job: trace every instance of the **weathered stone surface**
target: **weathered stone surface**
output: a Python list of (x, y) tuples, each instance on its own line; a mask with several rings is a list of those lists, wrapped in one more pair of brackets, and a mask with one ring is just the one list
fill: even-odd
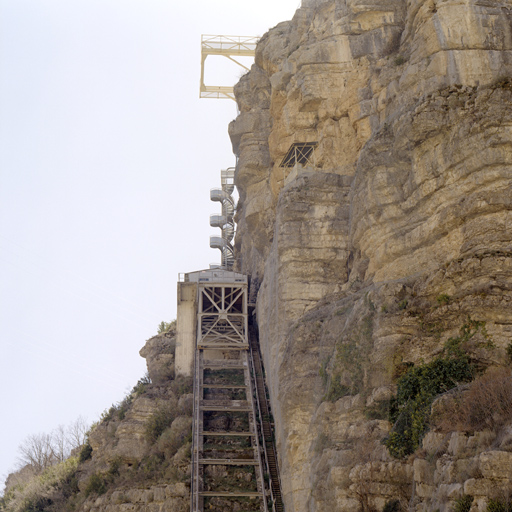
[(510, 468), (512, 468), (512, 453), (500, 451), (488, 451), (490, 452), (485, 452), (480, 455), (480, 463), (479, 468), (484, 478), (493, 479), (509, 479), (510, 475)]
[(98, 498), (92, 502), (87, 502), (80, 508), (85, 512), (132, 512), (146, 511), (157, 512), (168, 511), (185, 512), (189, 510), (189, 492), (185, 484), (181, 483), (159, 486), (153, 486), (148, 489), (139, 489), (133, 488), (129, 489), (117, 490), (112, 493)]
[[(486, 364), (501, 364), (512, 335), (512, 99), (512, 23), (512, 1), (480, 2), (473, 0), (313, 0), (304, 2), (291, 21), (279, 24), (259, 41), (254, 67), (235, 88), (241, 114), (229, 127), (239, 161), (235, 178), (240, 194), (236, 248), (238, 269), (250, 274), (258, 293), (257, 316), (275, 420), (286, 509), (293, 512), (366, 508), (360, 497), (363, 487), (373, 507), (380, 507), (394, 486), (399, 499), (410, 500), (413, 477), (417, 487), (417, 510), (444, 509), (459, 496), (480, 461), (494, 475), (498, 458), (478, 459), (478, 453), (490, 449), (483, 436), (432, 432), (422, 442), (431, 464), (421, 459), (407, 465), (407, 486), (396, 488), (396, 477), (380, 441), (391, 428), (384, 417), (369, 421), (366, 415), (394, 392), (397, 372), (405, 366), (432, 359), (450, 336), (455, 336), (468, 316), (484, 322), (496, 348), (477, 355)], [(279, 165), (293, 142), (318, 142), (308, 166), (288, 169)], [(324, 400), (333, 377), (346, 392), (329, 403)], [(364, 468), (371, 462), (384, 465), (368, 479), (355, 469)]]
[(175, 340), (176, 332), (173, 330), (168, 332), (160, 334), (149, 339), (139, 353), (144, 359), (145, 357), (148, 370), (148, 374), (153, 384), (162, 384), (167, 382), (174, 377), (174, 366)]

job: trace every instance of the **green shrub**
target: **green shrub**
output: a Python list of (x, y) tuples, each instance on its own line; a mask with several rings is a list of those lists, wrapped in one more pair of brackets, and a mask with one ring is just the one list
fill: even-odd
[(395, 499), (386, 502), (383, 508), (382, 512), (401, 512), (402, 509), (400, 501), (401, 500)]
[(100, 423), (104, 422), (108, 422), (114, 419), (119, 408), (119, 404), (112, 404), (112, 406), (108, 409), (102, 412), (100, 419)]
[(120, 469), (122, 460), (120, 457), (116, 457), (110, 462), (108, 471), (107, 472), (107, 479), (111, 481), (113, 481), (120, 473)]
[(407, 299), (403, 299), (403, 300), (399, 302), (398, 306), (399, 310), (404, 310), (406, 309), (408, 305), (408, 301)]
[(90, 459), (91, 459), (93, 450), (91, 446), (88, 441), (82, 447), (79, 456), (78, 461), (79, 459), (79, 463), (82, 463)]
[(512, 504), (509, 500), (493, 499), (489, 499), (486, 509), (486, 512), (512, 512)]
[(389, 437), (383, 442), (394, 457), (401, 458), (413, 453), (419, 446), (421, 440), (428, 429), (428, 423), (431, 405), (436, 396), (451, 389), (460, 383), (472, 380), (474, 371), (472, 364), (467, 356), (456, 357), (436, 358), (430, 363), (411, 368), (398, 380), (396, 398), (391, 401), (389, 419), (394, 425)]
[(176, 404), (168, 405), (170, 404), (158, 408), (147, 421), (145, 428), (145, 437), (151, 444), (155, 443), (160, 436), (172, 423), (176, 416)]
[(148, 385), (151, 384), (151, 380), (148, 373), (146, 373), (137, 383), (134, 387), (131, 392), (131, 394), (136, 396), (137, 397), (141, 395), (145, 392)]
[(14, 512), (32, 512), (45, 510), (49, 510), (50, 506), (56, 510), (60, 510), (53, 501), (59, 499), (64, 492), (69, 494), (75, 490), (77, 486), (76, 475), (78, 460), (76, 457), (70, 457), (64, 461), (48, 468), (42, 473), (34, 477), (23, 484), (12, 487), (8, 490), (0, 503), (0, 510), (6, 510)]
[(85, 488), (84, 492), (86, 497), (92, 494), (103, 495), (107, 490), (107, 483), (105, 478), (101, 473), (95, 472), (90, 476)]
[(339, 399), (343, 397), (351, 394), (349, 387), (341, 383), (341, 379), (339, 375), (334, 375), (331, 380), (329, 387), (325, 395), (324, 400), (331, 402), (335, 402)]
[(406, 60), (403, 56), (399, 55), (394, 60), (394, 64), (397, 66), (399, 66), (405, 63), (406, 61)]
[(445, 294), (440, 294), (436, 299), (438, 303), (440, 306), (445, 305), (450, 303), (451, 298), (449, 295)]
[[(458, 337), (450, 337), (445, 344), (443, 351), (447, 356), (462, 356), (467, 354), (469, 349), (476, 345), (481, 348), (492, 348), (494, 345), (486, 330), (485, 323), (486, 322), (473, 320), (468, 317), (467, 321), (462, 326)], [(480, 342), (473, 340), (473, 339), (477, 333), (480, 333), (482, 338), (486, 341)]]
[(509, 343), (507, 347), (506, 346), (506, 351), (507, 357), (509, 362), (512, 362), (512, 343)]
[(158, 334), (160, 334), (171, 331), (176, 329), (176, 320), (174, 320), (170, 322), (165, 322), (163, 321), (159, 324), (158, 329)]
[(463, 496), (455, 500), (454, 504), (452, 508), (452, 512), (469, 512), (471, 508), (474, 498), (473, 496), (467, 495), (463, 495)]

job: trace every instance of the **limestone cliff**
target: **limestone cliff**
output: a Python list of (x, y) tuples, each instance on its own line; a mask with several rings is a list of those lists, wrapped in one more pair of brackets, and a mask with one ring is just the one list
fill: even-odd
[[(381, 442), (392, 428), (386, 417), (370, 413), (396, 393), (397, 378), (413, 365), (425, 364), (444, 354), (447, 341), (465, 339), (465, 349), (478, 369), (506, 364), (506, 349), (512, 341), (512, 6), (510, 0), (331, 0), (304, 2), (291, 21), (279, 24), (260, 40), (254, 66), (235, 88), (240, 113), (229, 129), (238, 162), (235, 180), (240, 194), (236, 248), (238, 269), (252, 276), (252, 285), (258, 287), (257, 318), (276, 425), (286, 511), (378, 510), (395, 498), (419, 510), (444, 510), (466, 494), (474, 497), (473, 506), (484, 510), (492, 492), (511, 491), (511, 454), (503, 443), (507, 433), (457, 432), (433, 428), (413, 457), (393, 458)], [(292, 142), (318, 142), (309, 165), (292, 169), (279, 166)]]

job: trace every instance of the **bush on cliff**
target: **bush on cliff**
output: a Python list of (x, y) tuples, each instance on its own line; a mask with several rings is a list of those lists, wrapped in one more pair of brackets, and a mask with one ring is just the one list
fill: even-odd
[(437, 395), (455, 387), (458, 383), (470, 381), (473, 377), (473, 368), (467, 356), (459, 358), (438, 358), (429, 363), (411, 368), (398, 382), (397, 396), (391, 404), (390, 413), (390, 420), (394, 425), (389, 437), (385, 440), (385, 444), (394, 457), (401, 458), (415, 452), (428, 428), (428, 421), (431, 405)]
[(26, 483), (10, 488), (0, 503), (0, 510), (5, 510), (11, 512), (23, 512), (58, 509), (59, 508), (57, 504), (68, 498), (69, 496), (78, 491), (77, 482), (75, 474), (78, 466), (78, 459), (75, 457), (71, 457), (64, 461), (47, 469), (43, 472)]
[(414, 452), (419, 446), (424, 435), (429, 428), (430, 413), (432, 404), (437, 396), (454, 388), (461, 383), (466, 383), (472, 381), (481, 367), (476, 361), (471, 359), (470, 355), (476, 348), (492, 348), (493, 344), (486, 331), (484, 322), (476, 321), (469, 318), (461, 327), (459, 336), (449, 338), (445, 345), (442, 355), (429, 363), (410, 368), (397, 382), (397, 395), (391, 403), (389, 419), (394, 424), (390, 434), (383, 442), (394, 457), (402, 458)]
[(432, 419), (437, 429), (446, 432), (457, 430), (469, 432), (480, 431), (487, 429), (495, 431), (512, 422), (512, 372), (507, 368), (490, 368), (485, 374), (477, 378), (465, 389), (461, 389), (437, 405)]

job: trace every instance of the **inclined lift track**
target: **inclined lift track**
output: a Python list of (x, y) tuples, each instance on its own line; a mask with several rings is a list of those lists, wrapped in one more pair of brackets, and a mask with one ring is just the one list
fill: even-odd
[[(210, 199), (221, 203), (222, 211), (210, 217), (210, 225), (221, 229), (221, 236), (210, 236), (210, 247), (221, 250), (221, 265), (212, 265), (210, 271), (201, 271), (185, 276), (185, 282), (191, 279), (197, 283), (197, 318), (195, 339), (193, 376), (194, 398), (192, 443), (191, 512), (204, 512), (206, 501), (208, 511), (223, 512), (222, 500), (238, 500), (246, 504), (243, 512), (284, 512), (269, 402), (256, 329), (252, 322), (253, 303), (249, 311), (248, 296), (248, 277), (231, 271), (235, 262), (233, 246), (235, 201), (233, 197), (235, 168), (221, 170), (221, 189), (211, 189)], [(203, 36), (201, 43), (201, 67), (200, 98), (235, 99), (233, 87), (207, 86), (205, 82), (205, 61), (208, 56), (223, 56), (248, 70), (237, 58), (242, 57), (254, 57), (258, 38), (237, 36)]]
[[(197, 336), (194, 360), (194, 402), (192, 448), (191, 512), (222, 511), (222, 500), (242, 501), (242, 510), (269, 512), (284, 512), (281, 494), (277, 460), (273, 437), (273, 431), (256, 329), (251, 323), (247, 300), (248, 294), (247, 277), (243, 275), (245, 283), (227, 282), (199, 282), (198, 291)], [(219, 270), (214, 273), (220, 276), (242, 276), (233, 272)]]

